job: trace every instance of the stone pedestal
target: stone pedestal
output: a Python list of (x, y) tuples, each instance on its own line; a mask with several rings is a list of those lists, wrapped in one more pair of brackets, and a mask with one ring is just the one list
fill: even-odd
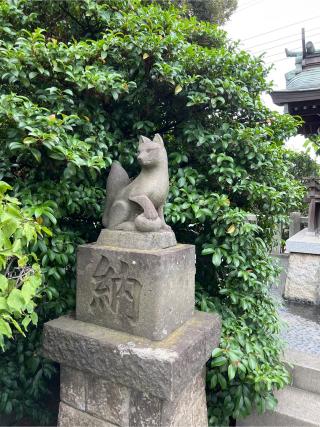
[[(88, 426), (105, 427), (110, 426), (131, 427), (207, 427), (207, 417), (204, 367), (214, 348), (218, 345), (220, 337), (220, 321), (218, 315), (194, 312), (195, 254), (193, 245), (176, 245), (170, 232), (156, 237), (146, 232), (144, 239), (140, 232), (136, 248), (132, 248), (133, 234), (128, 232), (128, 248), (106, 245), (106, 241), (125, 246), (125, 231), (118, 235), (104, 231), (96, 244), (80, 246), (78, 250), (76, 315), (60, 317), (45, 324), (43, 342), (43, 355), (61, 364), (61, 386), (59, 418), (59, 427)], [(166, 247), (168, 242), (174, 246)]]
[(310, 232), (306, 229), (304, 229), (287, 240), (286, 247), (289, 253), (289, 261), (288, 272), (285, 286), (284, 297), (289, 300), (313, 303), (318, 305), (320, 302), (320, 237)]
[(217, 315), (196, 312), (191, 319), (162, 341), (153, 341), (77, 320), (66, 316), (46, 323), (43, 340), (43, 355), (61, 364), (61, 399), (59, 417), (59, 426), (119, 426), (198, 427), (207, 426), (207, 415), (203, 367), (210, 356), (213, 348), (217, 346), (220, 338), (220, 322)]
[(127, 332), (154, 340), (161, 340), (191, 317), (194, 311), (195, 297), (195, 254), (193, 245), (177, 245), (170, 248), (149, 250), (127, 249), (105, 246), (98, 244), (79, 246), (77, 260), (77, 293), (76, 316), (78, 320), (89, 322), (110, 328)]

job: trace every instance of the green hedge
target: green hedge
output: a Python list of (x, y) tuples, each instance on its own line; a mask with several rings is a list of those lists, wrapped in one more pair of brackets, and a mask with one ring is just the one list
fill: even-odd
[[(137, 0), (66, 1), (44, 0), (1, 0), (0, 5), (0, 142), (1, 176), (14, 187), (14, 191), (40, 223), (52, 230), (53, 236), (44, 236), (31, 247), (40, 262), (45, 280), (45, 295), (38, 307), (39, 326), (25, 340), (17, 336), (1, 359), (0, 376), (0, 410), (18, 416), (33, 416), (40, 424), (49, 420), (43, 400), (53, 370), (52, 365), (37, 355), (42, 322), (72, 310), (75, 302), (75, 251), (78, 244), (95, 239), (101, 227), (101, 208), (105, 194), (105, 178), (111, 162), (116, 158), (133, 174), (138, 171), (134, 160), (139, 133), (152, 137), (158, 131), (164, 138), (170, 161), (171, 190), (165, 214), (180, 241), (195, 243), (197, 251), (197, 305), (203, 310), (220, 312), (223, 318), (223, 334), (220, 348), (215, 350), (208, 366), (208, 403), (210, 424), (223, 425), (233, 418), (247, 415), (255, 405), (260, 410), (274, 406), (273, 390), (288, 382), (288, 373), (280, 360), (281, 346), (278, 336), (280, 325), (275, 305), (268, 293), (269, 285), (275, 281), (277, 270), (267, 254), (276, 224), (285, 221), (287, 211), (295, 209), (302, 191), (290, 174), (283, 152), (284, 140), (295, 134), (297, 122), (289, 116), (270, 111), (261, 101), (261, 93), (270, 89), (266, 81), (267, 71), (260, 58), (254, 58), (237, 47), (221, 29), (209, 23), (183, 18), (180, 11), (169, 5), (144, 4)], [(258, 225), (248, 224), (246, 217), (249, 212), (258, 216)]]

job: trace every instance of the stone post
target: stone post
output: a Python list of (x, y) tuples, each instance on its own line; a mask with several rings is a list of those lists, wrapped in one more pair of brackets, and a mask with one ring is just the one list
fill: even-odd
[(320, 305), (320, 239), (319, 235), (309, 231), (305, 228), (288, 239), (286, 243), (286, 249), (289, 253), (289, 261), (288, 270), (285, 287), (284, 297), (289, 300), (316, 304)]
[(44, 328), (43, 355), (61, 364), (61, 385), (59, 417), (59, 426), (93, 426), (100, 427), (119, 426), (198, 427), (207, 426), (207, 416), (205, 386), (205, 365), (220, 338), (220, 321), (217, 315), (194, 311), (195, 250), (193, 246), (176, 244), (171, 231), (145, 233), (103, 230), (96, 244), (82, 245), (78, 251), (76, 316), (66, 316), (47, 322)]
[(289, 233), (289, 238), (293, 236), (298, 233), (301, 229), (301, 213), (299, 212), (291, 212), (290, 214)]

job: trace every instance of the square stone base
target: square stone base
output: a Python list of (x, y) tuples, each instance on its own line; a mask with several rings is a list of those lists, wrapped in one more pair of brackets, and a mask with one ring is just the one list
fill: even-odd
[(78, 320), (96, 324), (153, 340), (162, 340), (186, 321), (191, 318), (194, 312), (195, 276), (195, 253), (194, 246), (181, 244), (165, 249), (156, 249), (147, 251), (134, 249), (127, 249), (91, 244), (78, 247), (77, 272), (77, 293), (76, 316)]
[(210, 357), (212, 350), (217, 346), (220, 339), (220, 320), (218, 315), (200, 312), (196, 312), (193, 317), (163, 341), (154, 341), (77, 320), (70, 316), (64, 316), (48, 322), (44, 325), (43, 344), (43, 355), (52, 360), (80, 371), (87, 371), (98, 377), (102, 377), (123, 386), (136, 389), (163, 399), (172, 400), (182, 389), (202, 368)]
[(89, 426), (100, 427), (118, 426), (123, 427), (133, 426), (140, 427), (149, 427), (153, 426), (164, 427), (207, 427), (207, 413), (204, 375), (199, 372), (177, 397), (172, 401), (160, 399), (147, 393), (143, 393), (137, 390), (118, 385), (93, 375), (62, 366), (61, 373), (61, 400), (59, 410), (58, 426), (63, 427)]
[(204, 375), (204, 367), (214, 348), (218, 345), (220, 338), (220, 320), (218, 315), (200, 312), (196, 312), (192, 318), (162, 341), (155, 341), (79, 321), (67, 316), (47, 322), (44, 327), (43, 346), (43, 355), (61, 364), (61, 386), (59, 422), (60, 427), (90, 426), (99, 427), (119, 426), (124, 427), (132, 426), (147, 427), (198, 427), (207, 426), (207, 416)]
[(313, 303), (316, 304), (320, 304), (320, 255), (300, 253), (290, 253), (289, 260), (289, 264), (287, 277), (285, 287), (284, 297), (289, 300)]

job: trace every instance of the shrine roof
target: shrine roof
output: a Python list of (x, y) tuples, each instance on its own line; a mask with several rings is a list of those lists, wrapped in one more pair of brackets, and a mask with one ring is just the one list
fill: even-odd
[(316, 49), (314, 45), (311, 41), (305, 43), (305, 32), (302, 28), (302, 51), (296, 51), (285, 49), (286, 57), (295, 57), (295, 69), (292, 70), (286, 73), (286, 89), (274, 91), (270, 94), (275, 104), (282, 105), (293, 103), (314, 103), (313, 108), (320, 103), (320, 49)]
[(315, 89), (320, 89), (320, 66), (312, 67), (313, 68), (304, 69), (299, 73), (294, 76), (289, 80), (287, 82), (287, 90), (301, 90), (306, 89), (310, 90)]
[(306, 89), (288, 90), (284, 90), (272, 91), (271, 95), (273, 102), (278, 105), (282, 105), (293, 102), (320, 101), (320, 87), (317, 89)]

